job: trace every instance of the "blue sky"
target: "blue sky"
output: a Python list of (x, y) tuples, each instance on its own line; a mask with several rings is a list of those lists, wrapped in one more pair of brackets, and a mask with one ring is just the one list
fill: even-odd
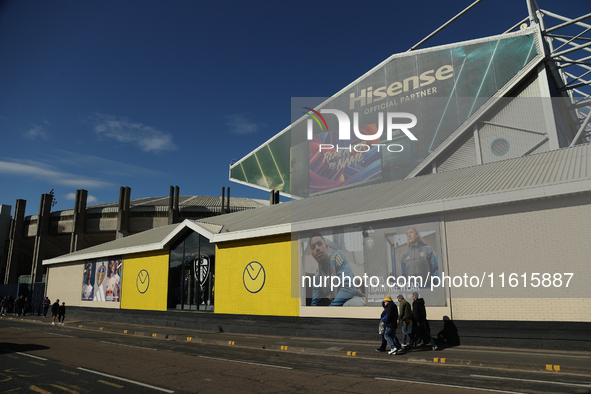
[[(16, 199), (27, 199), (27, 215), (38, 213), (40, 195), (54, 189), (57, 204), (52, 210), (72, 209), (76, 189), (85, 188), (89, 193), (88, 205), (117, 201), (120, 186), (130, 186), (132, 198), (168, 195), (170, 185), (179, 185), (181, 195), (221, 195), (222, 186), (231, 186), (233, 196), (268, 199), (268, 193), (228, 181), (229, 162), (246, 155), (290, 124), (291, 97), (329, 97), (391, 55), (405, 51), (471, 3), (466, 1), (443, 2), (439, 1), (401, 2), (375, 0), (277, 1), (108, 1), (54, 1), (4, 0), (0, 5), (0, 204), (14, 205)], [(420, 48), (500, 34), (527, 16), (526, 0), (485, 0)], [(539, 7), (574, 18), (591, 11), (587, 0), (538, 1)]]

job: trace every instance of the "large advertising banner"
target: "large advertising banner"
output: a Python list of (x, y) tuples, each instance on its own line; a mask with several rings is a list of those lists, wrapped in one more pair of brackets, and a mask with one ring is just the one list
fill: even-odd
[(526, 31), (396, 55), (381, 64), (331, 98), (292, 98), (292, 125), (231, 167), (229, 179), (258, 187), (277, 190), (293, 196), (304, 197), (335, 190), (401, 179), (407, 176), (522, 70), (539, 58), (536, 32)]
[(84, 264), (84, 271), (82, 287), (82, 301), (119, 302), (120, 303), (122, 267), (123, 263), (122, 256), (114, 256), (108, 258), (88, 260)]
[(299, 239), (300, 261), (300, 290), (301, 304), (309, 306), (379, 306), (386, 295), (390, 295), (393, 299), (400, 294), (411, 300), (413, 292), (417, 292), (425, 301), (427, 306), (446, 306), (445, 289), (441, 280), (441, 274), (444, 270), (441, 259), (441, 249), (439, 233), (439, 222), (434, 217), (433, 220), (414, 223), (387, 222), (355, 225), (347, 227), (302, 233)]
[[(381, 178), (381, 153), (376, 146), (372, 146), (357, 138), (350, 141), (341, 142), (341, 147), (357, 146), (362, 143), (364, 147), (352, 152), (346, 149), (337, 150), (333, 147), (338, 143), (338, 132), (328, 132), (316, 135), (310, 143), (310, 193), (313, 194), (358, 183)], [(374, 134), (373, 124), (361, 130), (367, 134)], [(319, 151), (319, 146), (333, 146), (323, 151)]]

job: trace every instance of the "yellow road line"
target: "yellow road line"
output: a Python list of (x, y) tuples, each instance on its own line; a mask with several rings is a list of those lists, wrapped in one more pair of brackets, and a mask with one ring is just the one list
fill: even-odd
[(106, 381), (102, 380), (97, 380), (97, 382), (98, 382), (109, 385), (115, 387), (120, 388), (124, 388), (125, 386), (120, 385)]

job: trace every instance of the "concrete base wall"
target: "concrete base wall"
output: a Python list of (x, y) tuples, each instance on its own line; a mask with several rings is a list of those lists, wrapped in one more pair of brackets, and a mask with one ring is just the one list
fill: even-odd
[[(173, 327), (222, 332), (229, 332), (249, 334), (360, 340), (375, 340), (377, 345), (380, 339), (377, 333), (378, 319), (315, 318), (217, 314), (202, 312), (194, 312), (122, 310), (114, 310), (99, 308), (69, 307), (68, 318), (74, 319), (78, 318), (99, 321)], [(438, 345), (447, 346), (463, 345), (480, 346), (499, 346), (521, 348), (538, 348), (564, 350), (582, 350), (591, 351), (591, 323), (581, 322), (540, 322), (445, 320), (430, 320), (432, 337), (437, 338)], [(397, 338), (401, 339), (400, 327)]]

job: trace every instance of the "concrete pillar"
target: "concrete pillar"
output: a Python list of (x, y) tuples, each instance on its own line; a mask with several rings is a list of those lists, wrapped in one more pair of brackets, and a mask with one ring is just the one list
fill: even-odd
[(14, 216), (11, 223), (6, 265), (4, 279), (4, 284), (14, 284), (18, 282), (18, 271), (19, 257), (21, 250), (21, 242), (23, 233), (25, 213), (26, 204), (26, 200), (17, 199), (16, 202)]
[(0, 277), (2, 281), (5, 274), (5, 269), (8, 258), (7, 257), (9, 245), (11, 222), (12, 222), (11, 211), (12, 206), (8, 205), (4, 205), (0, 204)]
[(121, 187), (120, 189), (119, 206), (118, 211), (117, 224), (116, 239), (119, 239), (129, 235), (129, 219), (130, 201), (130, 197), (131, 189), (128, 187)]
[(173, 224), (178, 223), (179, 219), (178, 220), (179, 214), (179, 194), (180, 190), (178, 186), (173, 187), (171, 184), (170, 189), (169, 199), (168, 212), (168, 223), (169, 225)]
[(69, 253), (77, 251), (81, 240), (84, 236), (85, 232), (86, 206), (87, 202), (87, 197), (88, 193), (87, 190), (81, 189), (76, 191), (76, 197), (73, 220), (73, 227), (71, 236), (70, 247)]
[(174, 223), (178, 223), (179, 210), (180, 190), (179, 186), (175, 186), (174, 208)]
[(49, 233), (50, 211), (53, 198), (52, 194), (43, 194), (41, 197), (40, 207), (37, 225), (37, 232), (35, 237), (35, 241), (31, 273), (31, 284), (42, 280), (43, 270), (42, 262), (45, 257), (45, 249)]

